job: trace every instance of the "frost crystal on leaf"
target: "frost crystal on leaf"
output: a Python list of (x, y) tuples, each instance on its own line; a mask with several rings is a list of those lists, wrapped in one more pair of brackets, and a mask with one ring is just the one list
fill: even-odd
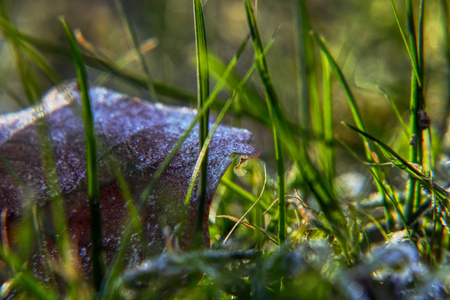
[[(119, 244), (122, 231), (128, 219), (128, 211), (117, 183), (110, 169), (111, 156), (119, 167), (129, 186), (136, 204), (142, 192), (163, 161), (195, 117), (193, 109), (172, 107), (161, 104), (153, 104), (100, 87), (95, 87), (90, 90), (96, 133), (99, 143), (99, 153), (98, 157), (104, 244), (108, 263), (113, 258)], [(33, 200), (44, 211), (48, 213), (49, 185), (43, 170), (40, 139), (36, 123), (42, 119), (47, 126), (59, 182), (56, 188), (63, 197), (68, 228), (78, 250), (80, 262), (84, 269), (89, 273), (90, 241), (90, 227), (86, 180), (85, 135), (81, 118), (80, 95), (75, 81), (54, 88), (45, 96), (41, 105), (0, 117), (0, 153), (22, 182), (26, 190), (32, 190)], [(166, 244), (164, 230), (173, 232), (179, 223), (186, 193), (199, 151), (197, 128), (194, 128), (163, 174), (140, 212), (143, 228), (151, 253), (162, 252)], [(259, 155), (258, 149), (251, 145), (253, 135), (247, 130), (219, 126), (212, 139), (209, 148), (207, 201), (205, 215), (207, 216), (212, 197), (220, 179), (233, 160), (230, 156), (234, 154), (246, 155), (251, 158)], [(2, 210), (8, 213), (8, 227), (13, 229), (9, 232), (13, 236), (15, 224), (23, 213), (25, 195), (13, 173), (4, 164), (0, 164), (1, 179), (0, 186), (0, 198)], [(180, 247), (189, 248), (197, 216), (197, 196), (195, 188), (186, 217), (185, 233)], [(129, 261), (136, 261), (143, 256), (140, 243), (136, 238), (130, 242)], [(205, 246), (209, 246), (209, 236), (205, 217), (203, 240)]]

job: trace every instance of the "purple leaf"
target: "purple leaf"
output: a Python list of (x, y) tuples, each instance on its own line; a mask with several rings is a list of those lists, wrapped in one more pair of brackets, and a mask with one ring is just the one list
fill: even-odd
[[(195, 117), (195, 110), (145, 102), (101, 87), (95, 87), (90, 90), (95, 121), (95, 129), (101, 146), (99, 150), (99, 178), (101, 189), (101, 199), (104, 245), (107, 263), (111, 262), (117, 249), (121, 242), (129, 243), (127, 259), (137, 263), (144, 257), (141, 243), (136, 238), (130, 241), (120, 241), (120, 236), (129, 218), (126, 206), (117, 183), (109, 168), (110, 154), (114, 158), (127, 182), (136, 204), (144, 189), (158, 168)], [(33, 199), (41, 211), (49, 213), (48, 202), (51, 184), (45, 179), (42, 163), (41, 147), (37, 129), (37, 120), (44, 115), (48, 128), (59, 182), (57, 188), (63, 197), (68, 228), (83, 268), (89, 273), (90, 243), (90, 231), (86, 179), (85, 138), (83, 123), (76, 112), (80, 102), (80, 95), (75, 81), (53, 88), (44, 98), (42, 105), (0, 117), (0, 153), (25, 185), (26, 189), (33, 192)], [(180, 220), (186, 193), (199, 150), (198, 141), (198, 130), (194, 128), (160, 179), (139, 213), (146, 239), (145, 247), (152, 253), (162, 252), (167, 242), (163, 231), (173, 232)], [(221, 178), (234, 159), (233, 154), (247, 155), (251, 158), (259, 156), (259, 151), (251, 145), (252, 135), (248, 130), (219, 126), (213, 137), (209, 148), (207, 201), (206, 205), (203, 244), (209, 246), (207, 218), (212, 197)], [(0, 164), (0, 202), (2, 212), (7, 212), (6, 226), (14, 248), (15, 229), (24, 210), (24, 196), (19, 184), (13, 174), (4, 164)], [(189, 249), (195, 228), (198, 200), (195, 188), (185, 221), (185, 234), (181, 242), (181, 248)]]

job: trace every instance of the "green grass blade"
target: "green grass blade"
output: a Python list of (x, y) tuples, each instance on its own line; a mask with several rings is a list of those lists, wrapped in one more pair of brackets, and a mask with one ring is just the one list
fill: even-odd
[[(320, 49), (327, 59), (331, 67), (336, 74), (338, 79), (342, 85), (348, 101), (353, 117), (358, 128), (364, 129), (365, 127), (359, 109), (357, 105), (356, 100), (346, 79), (343, 73), (332, 56), (325, 44), (322, 40), (316, 33), (312, 32), (312, 35)], [(370, 149), (370, 147), (367, 142), (365, 142), (366, 146)]]
[(246, 190), (235, 183), (231, 180), (225, 177), (223, 177), (220, 182), (222, 184), (225, 186), (234, 193), (240, 198), (250, 203), (255, 203), (256, 199), (253, 195)]
[[(199, 111), (202, 110), (209, 95), (209, 80), (208, 59), (205, 28), (202, 4), (201, 0), (193, 0), (194, 10), (194, 17), (195, 35), (197, 64), (197, 107)], [(206, 194), (208, 182), (207, 183), (208, 161), (208, 154), (207, 150), (204, 154), (204, 162), (201, 166), (199, 184), (199, 199), (195, 243), (196, 248), (200, 248), (203, 221), (205, 210)], [(204, 145), (208, 135), (209, 129), (209, 111), (207, 110), (199, 122), (199, 145)]]
[[(309, 112), (310, 110), (310, 103), (319, 103), (318, 87), (315, 69), (315, 59), (313, 47), (310, 35), (309, 33), (311, 29), (308, 14), (306, 2), (305, 0), (296, 0), (297, 16), (297, 25), (298, 29), (297, 48), (298, 55), (299, 75), (298, 85), (300, 101), (299, 121), (303, 129), (308, 128), (310, 120)], [(317, 120), (311, 119), (312, 123), (319, 123)]]
[[(443, 46), (445, 65), (447, 70), (450, 70), (450, 3), (446, 0), (441, 0), (441, 6), (442, 20), (441, 25), (443, 36)], [(450, 76), (447, 76), (445, 85), (447, 86), (447, 95), (444, 101), (446, 103), (443, 109), (443, 116), (450, 116)], [(447, 131), (448, 125), (448, 118), (442, 118), (441, 124), (439, 124), (438, 136), (440, 137), (441, 141), (445, 135)]]
[[(424, 139), (423, 134), (423, 130), (427, 128), (423, 126), (424, 118), (427, 118), (423, 86), (424, 73), (423, 58), (423, 2), (421, 2), (420, 24), (421, 28), (419, 28), (419, 38), (417, 37), (413, 9), (411, 1), (406, 0), (409, 37), (411, 50), (415, 60), (412, 62), (418, 66), (418, 78), (412, 76), (411, 81), (410, 119), (410, 131), (412, 135), (412, 139), (410, 143), (410, 156), (409, 158), (411, 162), (421, 164), (423, 163), (423, 143)], [(410, 178), (406, 208), (406, 216), (410, 217), (414, 214), (414, 210), (418, 209), (421, 203), (421, 196), (419, 188), (414, 180)]]
[(334, 138), (334, 130), (333, 125), (334, 121), (333, 112), (333, 104), (331, 92), (332, 88), (331, 83), (331, 74), (328, 62), (326, 61), (326, 57), (322, 56), (322, 67), (323, 80), (322, 78), (323, 86), (323, 133), (324, 139), (322, 145), (322, 150), (319, 156), (323, 157), (322, 162), (325, 173), (329, 182), (330, 186), (332, 186), (336, 171), (335, 170), (335, 152), (333, 148)]
[(72, 50), (73, 58), (77, 73), (77, 80), (80, 91), (82, 105), (84, 128), (85, 126), (87, 182), (90, 213), (92, 248), (92, 260), (94, 287), (99, 292), (104, 276), (104, 265), (103, 250), (102, 223), (100, 201), (100, 192), (98, 174), (97, 147), (94, 125), (94, 118), (91, 105), (87, 75), (83, 57), (76, 41), (73, 33), (65, 19), (62, 16), (61, 21), (65, 34)]
[[(161, 176), (164, 171), (168, 166), (170, 162), (173, 158), (195, 126), (204, 116), (205, 114), (214, 103), (216, 100), (219, 93), (224, 86), (228, 80), (232, 73), (233, 68), (235, 67), (244, 47), (240, 47), (239, 50), (230, 62), (219, 81), (213, 89), (210, 94), (205, 104), (201, 110), (199, 110), (197, 114), (193, 120), (190, 125), (179, 139), (169, 154), (155, 173), (151, 180), (142, 193), (140, 199), (139, 206), (145, 201), (150, 194), (151, 191)], [(252, 68), (247, 74), (251, 74)]]
[(422, 166), (414, 163), (409, 162), (401, 156), (394, 150), (386, 144), (369, 134), (347, 123), (343, 122), (345, 126), (357, 132), (361, 135), (371, 140), (380, 146), (380, 147), (388, 157), (394, 158), (394, 165), (395, 165), (405, 171), (415, 179), (419, 181), (427, 190), (435, 192), (437, 198), (445, 203), (450, 199), (450, 193), (440, 186), (431, 180), (422, 170)]
[[(228, 111), (235, 98), (236, 95), (233, 95), (225, 104), (223, 108), (219, 114), (214, 124), (204, 142), (201, 149), (195, 166), (191, 177), (187, 193), (186, 193), (180, 226), (180, 234), (179, 239), (181, 240), (183, 232), (184, 221), (187, 211), (197, 179), (201, 169), (206, 162), (205, 157), (206, 157), (209, 145), (214, 133), (225, 115)], [(204, 210), (198, 212), (202, 214), (202, 226), (204, 220), (203, 216)], [(201, 232), (197, 232), (197, 234), (201, 234)]]
[(284, 118), (281, 106), (269, 75), (268, 69), (260, 36), (258, 31), (253, 9), (249, 0), (244, 0), (245, 9), (248, 23), (252, 37), (256, 59), (257, 68), (264, 87), (269, 114), (272, 125), (274, 140), (276, 160), (277, 161), (278, 185), (279, 211), (279, 234), (280, 244), (283, 244), (286, 239), (286, 210), (285, 187), (284, 161), (281, 138), (278, 132), (278, 130), (277, 119)]
[[(409, 56), (412, 64), (414, 75), (419, 83), (419, 85), (422, 85), (422, 83), (419, 70), (419, 65), (417, 59), (417, 50), (415, 42), (412, 44), (408, 43), (405, 32), (404, 31), (402, 27), (394, 1), (395, 0), (390, 0), (394, 15), (396, 21), (403, 40)], [(407, 2), (409, 1), (409, 5), (411, 4), (409, 0), (407, 0)]]
[(242, 222), (247, 215), (259, 202), (259, 201), (262, 197), (267, 183), (267, 177), (265, 165), (263, 165), (264, 171), (264, 181), (262, 186), (261, 191), (257, 199), (253, 203), (250, 207), (241, 217), (235, 224), (224, 239), (223, 242), (225, 244), (238, 225)]

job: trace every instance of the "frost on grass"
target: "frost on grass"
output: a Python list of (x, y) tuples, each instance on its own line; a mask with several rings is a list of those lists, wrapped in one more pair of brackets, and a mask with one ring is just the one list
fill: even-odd
[[(84, 269), (89, 272), (90, 242), (90, 228), (86, 176), (85, 137), (81, 116), (80, 95), (75, 81), (53, 88), (44, 98), (42, 105), (0, 117), (0, 152), (5, 162), (0, 165), (1, 180), (0, 185), (0, 201), (3, 214), (7, 213), (6, 223), (11, 239), (17, 223), (26, 208), (25, 194), (32, 195), (33, 201), (40, 210), (51, 216), (48, 201), (55, 188), (63, 196), (65, 217), (80, 261)], [(90, 89), (95, 126), (99, 146), (98, 157), (104, 243), (107, 261), (111, 261), (121, 241), (120, 236), (128, 218), (127, 208), (117, 183), (110, 169), (112, 156), (126, 180), (135, 203), (165, 158), (194, 119), (195, 113), (193, 109), (172, 107), (159, 104), (153, 104), (100, 87)], [(144, 248), (137, 237), (129, 241), (128, 259), (139, 261), (143, 256), (143, 248), (148, 249), (150, 253), (158, 253), (162, 251), (179, 223), (186, 193), (199, 151), (197, 126), (189, 136), (175, 156), (141, 209), (140, 214), (145, 240)], [(209, 235), (207, 227), (207, 217), (211, 200), (220, 179), (233, 160), (232, 154), (247, 155), (251, 158), (259, 155), (258, 149), (251, 145), (253, 135), (247, 130), (219, 126), (212, 139), (209, 149), (207, 199), (203, 232), (203, 244), (209, 247)], [(41, 146), (42, 135), (38, 134), (38, 120), (44, 120), (47, 127), (58, 182), (56, 187), (49, 183), (43, 170)], [(187, 213), (184, 235), (181, 244), (181, 248), (190, 248), (197, 216), (198, 196), (195, 188)]]

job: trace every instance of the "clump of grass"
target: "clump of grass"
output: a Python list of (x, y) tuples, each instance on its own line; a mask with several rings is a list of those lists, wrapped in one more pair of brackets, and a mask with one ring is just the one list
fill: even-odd
[[(5, 1), (1, 1), (0, 29), (12, 48), (16, 59), (17, 71), (30, 104), (38, 103), (40, 98), (35, 68), (53, 83), (60, 82), (59, 76), (44, 58), (46, 54), (57, 54), (76, 65), (78, 82), (83, 96), (83, 107), (87, 146), (88, 188), (91, 212), (94, 282), (84, 295), (93, 298), (139, 298), (146, 297), (169, 298), (287, 298), (295, 296), (310, 299), (357, 299), (357, 292), (368, 297), (398, 297), (407, 292), (417, 296), (428, 295), (443, 297), (449, 292), (448, 279), (446, 260), (450, 242), (449, 213), (449, 191), (437, 178), (435, 161), (440, 153), (432, 149), (431, 138), (433, 134), (426, 99), (427, 86), (424, 32), (426, 8), (424, 0), (420, 1), (416, 15), (414, 2), (407, 0), (405, 16), (391, 0), (393, 15), (410, 61), (411, 76), (409, 125), (407, 129), (393, 97), (382, 87), (378, 87), (391, 103), (400, 128), (411, 138), (406, 146), (409, 150), (408, 157), (371, 132), (351, 83), (325, 40), (314, 30), (314, 20), (309, 16), (307, 1), (295, 0), (297, 24), (298, 80), (293, 82), (301, 87), (298, 100), (300, 121), (289, 118), (270, 70), (270, 49), (276, 41), (275, 36), (264, 46), (255, 7), (250, 0), (243, 0), (242, 11), (247, 20), (248, 33), (227, 65), (207, 47), (207, 14), (201, 1), (193, 0), (193, 12), (196, 53), (197, 93), (156, 81), (151, 77), (135, 31), (120, 1), (116, 3), (143, 74), (121, 67), (113, 61), (90, 52), (80, 50), (72, 31), (62, 18), (63, 25), (70, 47), (41, 40), (23, 33), (15, 27)], [(90, 109), (86, 66), (110, 73), (135, 86), (147, 89), (153, 94), (183, 99), (187, 102), (197, 98), (198, 114), (148, 184), (137, 205), (133, 205), (126, 183), (112, 160), (111, 168), (129, 205), (131, 220), (123, 235), (123, 240), (129, 240), (133, 226), (140, 229), (138, 214), (164, 170), (195, 126), (199, 124), (199, 155), (184, 202), (185, 207), (178, 234), (182, 234), (185, 215), (197, 178), (199, 178), (199, 210), (194, 251), (188, 252), (169, 252), (152, 258), (144, 265), (132, 270), (121, 270), (119, 264), (126, 245), (121, 245), (118, 256), (109, 273), (104, 271), (96, 158), (97, 150)], [(276, 170), (266, 172), (259, 162), (248, 162), (245, 176), (239, 177), (231, 171), (224, 175), (213, 210), (215, 217), (210, 229), (213, 239), (212, 250), (200, 250), (200, 242), (204, 217), (207, 180), (208, 145), (218, 125), (230, 111), (267, 129), (272, 135), (274, 153), (266, 151)], [(60, 291), (39, 282), (7, 246), (2, 244), (1, 258), (10, 274), (1, 291), (6, 296), (14, 288), (17, 296), (32, 296), (38, 299), (57, 299)], [(368, 171), (367, 180), (373, 184), (378, 202), (365, 193), (349, 201), (339, 190), (336, 183), (340, 175), (336, 167), (339, 144)], [(345, 126), (362, 138), (363, 154), (335, 135), (336, 89), (342, 89), (353, 120), (343, 120)], [(61, 229), (58, 248), (62, 254), (70, 252), (65, 220), (55, 206), (54, 221)], [(235, 70), (246, 48), (255, 58), (243, 77)], [(69, 298), (79, 296), (78, 287), (91, 285), (64, 278), (67, 288), (63, 291)], [(30, 217), (24, 224), (21, 236), (25, 243), (31, 243), (34, 227)], [(392, 180), (392, 167), (408, 176), (406, 189)], [(52, 165), (51, 145), (43, 144), (43, 155), (50, 177)], [(448, 32), (448, 4), (442, 0), (443, 11), (447, 13), (442, 22), (443, 32)], [(208, 129), (210, 110), (220, 111), (213, 127)], [(406, 282), (401, 272), (409, 273), (415, 282)], [(210, 90), (210, 74), (217, 78), (217, 84)], [(231, 95), (225, 103), (220, 97), (226, 89)], [(423, 261), (426, 276), (416, 270)], [(386, 282), (396, 287), (393, 291), (382, 287)], [(42, 140), (46, 141), (46, 128), (42, 126)], [(385, 249), (384, 242), (391, 244), (394, 250)], [(62, 201), (56, 192), (54, 204)], [(68, 255), (63, 263), (71, 265)], [(254, 47), (246, 47), (250, 38)], [(254, 83), (248, 82), (254, 72)]]

